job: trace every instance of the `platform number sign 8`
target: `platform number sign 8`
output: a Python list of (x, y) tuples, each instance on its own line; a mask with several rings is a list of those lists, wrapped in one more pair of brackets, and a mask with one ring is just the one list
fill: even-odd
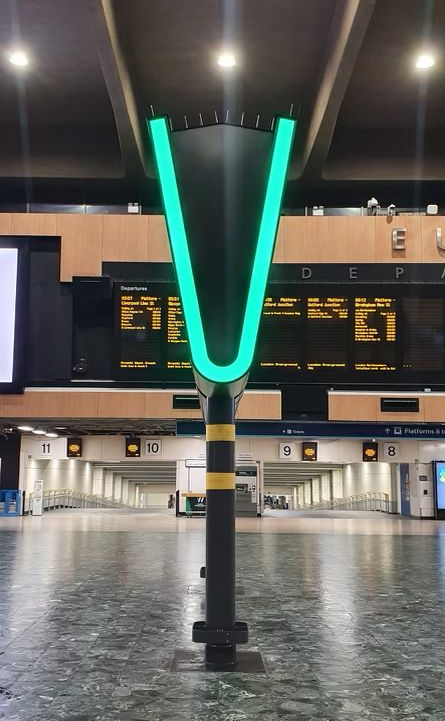
[(162, 448), (160, 439), (147, 439), (145, 442), (145, 455), (152, 456), (157, 456), (161, 455), (161, 448)]
[(279, 444), (279, 458), (286, 460), (296, 460), (296, 443), (289, 443), (283, 442)]
[(396, 442), (389, 442), (384, 444), (384, 457), (385, 461), (390, 462), (395, 462), (399, 460), (400, 452), (400, 444)]

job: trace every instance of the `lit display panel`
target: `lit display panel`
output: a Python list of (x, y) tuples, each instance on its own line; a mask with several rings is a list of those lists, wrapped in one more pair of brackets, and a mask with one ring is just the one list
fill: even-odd
[(9, 384), (13, 382), (14, 378), (14, 360), (16, 316), (17, 279), (18, 267), (18, 250), (15, 248), (0, 248), (0, 384)]
[[(444, 331), (445, 322), (443, 289), (439, 286), (418, 287), (364, 284), (360, 286), (322, 285), (302, 285), (276, 282), (269, 285), (263, 307), (258, 342), (250, 376), (250, 383), (335, 382), (369, 383), (370, 379), (398, 382), (421, 381), (443, 383), (445, 375)], [(121, 380), (158, 381), (162, 383), (191, 382), (192, 376), (184, 317), (175, 284), (170, 282), (155, 281), (148, 283), (116, 283), (116, 346), (117, 358), (116, 379)]]

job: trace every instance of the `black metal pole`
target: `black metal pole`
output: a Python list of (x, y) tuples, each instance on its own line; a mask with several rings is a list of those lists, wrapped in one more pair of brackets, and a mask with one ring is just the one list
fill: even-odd
[[(206, 473), (206, 603), (207, 609), (206, 620), (208, 629), (223, 629), (227, 631), (235, 631), (235, 448), (234, 399), (228, 395), (216, 395), (207, 399), (206, 454), (207, 458)], [(206, 662), (208, 666), (234, 666), (236, 662), (236, 644), (230, 642), (223, 645), (206, 643)]]
[(201, 575), (206, 577), (206, 621), (194, 623), (192, 637), (195, 642), (204, 643), (206, 648), (205, 658), (207, 668), (224, 670), (235, 667), (237, 662), (236, 645), (248, 642), (248, 628), (246, 623), (236, 622), (235, 610), (235, 402), (233, 394), (222, 391), (205, 398), (206, 442), (206, 568), (201, 570)]

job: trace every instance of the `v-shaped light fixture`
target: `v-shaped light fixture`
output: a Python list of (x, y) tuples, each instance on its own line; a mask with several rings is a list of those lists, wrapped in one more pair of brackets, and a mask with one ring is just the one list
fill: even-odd
[(296, 123), (294, 119), (278, 118), (275, 126), (273, 148), (256, 248), (252, 268), (241, 334), (236, 356), (232, 362), (226, 365), (217, 365), (209, 358), (187, 238), (169, 137), (169, 130), (166, 119), (162, 117), (148, 120), (164, 205), (167, 226), (173, 260), (176, 272), (189, 340), (193, 367), (201, 376), (215, 383), (230, 383), (244, 376), (249, 370), (252, 362), (263, 304), (269, 270), (272, 259), (288, 165)]

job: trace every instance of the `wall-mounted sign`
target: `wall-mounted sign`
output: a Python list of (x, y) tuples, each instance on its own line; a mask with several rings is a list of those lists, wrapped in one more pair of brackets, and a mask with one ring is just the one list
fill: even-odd
[(296, 444), (292, 442), (287, 443), (279, 443), (279, 458), (282, 460), (288, 460), (295, 461), (297, 453), (296, 452)]
[(302, 442), (302, 461), (317, 461), (318, 447), (317, 442)]
[(383, 457), (386, 462), (398, 462), (400, 455), (400, 444), (397, 442), (392, 442), (388, 443), (384, 443), (383, 446), (384, 450)]
[(125, 447), (125, 456), (130, 458), (135, 457), (140, 457), (141, 453), (141, 439), (137, 437), (127, 437)]
[(363, 445), (362, 460), (365, 462), (378, 462), (378, 442), (364, 442)]
[(82, 438), (67, 438), (67, 458), (78, 458), (82, 457)]
[(145, 455), (150, 456), (157, 456), (161, 455), (162, 448), (161, 439), (147, 439), (145, 442)]

